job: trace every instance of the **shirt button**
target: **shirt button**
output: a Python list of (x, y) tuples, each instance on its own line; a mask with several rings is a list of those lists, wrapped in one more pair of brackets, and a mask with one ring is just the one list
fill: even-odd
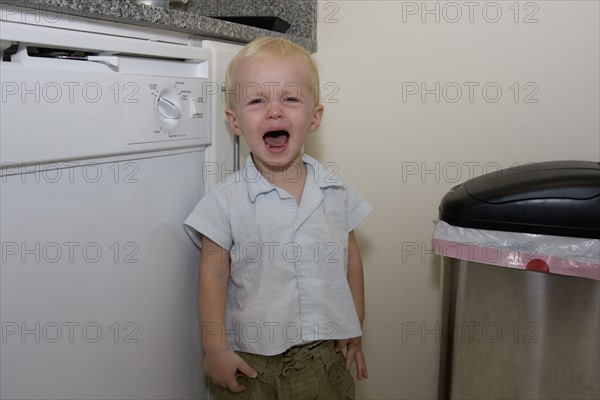
[(310, 316), (306, 316), (308, 317), (306, 318), (308, 322), (312, 321), (312, 319), (313, 319), (311, 315), (308, 315)]
[(301, 277), (307, 278), (306, 277), (308, 276), (307, 272), (303, 272), (301, 273)]

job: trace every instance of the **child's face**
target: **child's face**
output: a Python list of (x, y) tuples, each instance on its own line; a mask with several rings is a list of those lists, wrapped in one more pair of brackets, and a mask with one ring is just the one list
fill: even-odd
[(283, 169), (300, 160), (300, 154), (309, 132), (313, 132), (319, 127), (324, 107), (316, 103), (311, 86), (310, 69), (299, 55), (275, 58), (270, 56), (255, 56), (239, 62), (233, 74), (235, 93), (230, 94), (232, 101), (232, 108), (225, 111), (232, 128), (236, 134), (243, 135), (252, 153), (258, 169), (278, 170)]

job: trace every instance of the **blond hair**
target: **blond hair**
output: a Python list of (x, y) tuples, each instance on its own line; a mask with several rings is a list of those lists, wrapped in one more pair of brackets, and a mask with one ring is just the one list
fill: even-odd
[(226, 80), (225, 85), (226, 89), (227, 107), (232, 108), (231, 94), (236, 90), (233, 78), (236, 66), (243, 60), (256, 56), (284, 57), (297, 55), (303, 58), (306, 63), (310, 73), (311, 83), (310, 88), (313, 92), (316, 105), (320, 102), (320, 78), (317, 64), (309, 51), (287, 39), (282, 38), (262, 37), (254, 40), (243, 47), (234, 57), (229, 64), (226, 74)]

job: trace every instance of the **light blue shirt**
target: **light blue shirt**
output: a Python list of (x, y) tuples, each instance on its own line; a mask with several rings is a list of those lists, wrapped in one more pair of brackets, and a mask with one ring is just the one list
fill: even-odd
[[(183, 224), (197, 244), (202, 234), (230, 252), (230, 271), (225, 318), (227, 339), (233, 350), (265, 355), (279, 354), (292, 346), (317, 340), (342, 339), (361, 336), (362, 332), (347, 280), (349, 233), (360, 224), (373, 208), (335, 174), (335, 165), (324, 166), (309, 156), (302, 155), (308, 173), (300, 204), (286, 191), (273, 185), (258, 172), (250, 155), (244, 168), (213, 188), (198, 204)], [(222, 334), (222, 328), (207, 323), (203, 328), (203, 334)]]

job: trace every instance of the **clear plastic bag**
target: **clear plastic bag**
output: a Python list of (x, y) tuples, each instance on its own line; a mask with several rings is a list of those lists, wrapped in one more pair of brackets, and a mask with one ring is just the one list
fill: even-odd
[(433, 245), (434, 251), (437, 255), (505, 267), (541, 271), (557, 274), (581, 277), (600, 281), (600, 240), (596, 239), (543, 235), (524, 233), (476, 229), (453, 226), (443, 221), (437, 221), (433, 236)]

